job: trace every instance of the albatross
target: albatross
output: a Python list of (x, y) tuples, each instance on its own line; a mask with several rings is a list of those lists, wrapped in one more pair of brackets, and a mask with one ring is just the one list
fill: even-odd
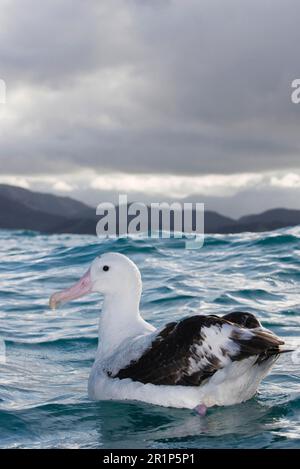
[(120, 253), (106, 253), (94, 259), (89, 269), (77, 283), (69, 288), (53, 294), (50, 298), (50, 306), (53, 310), (61, 304), (92, 292), (101, 293), (104, 297), (102, 312), (99, 323), (99, 339), (96, 357), (89, 376), (88, 387), (89, 398), (93, 400), (137, 400), (161, 406), (194, 409), (201, 415), (205, 415), (208, 407), (231, 405), (243, 402), (254, 396), (261, 381), (268, 373), (281, 353), (287, 351), (282, 348), (284, 342), (269, 330), (264, 328), (254, 315), (246, 312), (233, 312), (220, 317), (215, 315), (195, 315), (171, 322), (158, 329), (143, 319), (140, 313), (139, 307), (142, 290), (142, 283), (140, 271), (133, 261)]

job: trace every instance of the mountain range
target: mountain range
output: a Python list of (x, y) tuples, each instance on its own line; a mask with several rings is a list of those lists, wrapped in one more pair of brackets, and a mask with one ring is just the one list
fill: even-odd
[[(35, 192), (19, 187), (4, 184), (0, 184), (0, 229), (19, 229), (32, 230), (47, 233), (95, 234), (96, 224), (98, 220), (95, 209), (83, 203), (68, 197), (57, 196), (53, 194)], [(284, 208), (276, 208), (262, 213), (244, 216), (238, 219), (227, 217), (213, 211), (206, 210), (204, 215), (205, 225), (205, 233), (223, 233), (256, 232), (267, 231), (300, 224), (300, 210), (292, 210)]]

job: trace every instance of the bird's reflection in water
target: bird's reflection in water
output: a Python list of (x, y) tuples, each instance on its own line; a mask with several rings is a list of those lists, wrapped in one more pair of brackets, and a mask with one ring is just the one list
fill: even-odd
[(226, 436), (232, 441), (238, 435), (253, 436), (268, 430), (276, 427), (276, 423), (285, 413), (284, 407), (275, 409), (260, 403), (255, 399), (246, 403), (234, 406), (209, 409), (206, 416), (202, 417), (190, 410), (166, 408), (133, 402), (102, 402), (97, 404), (95, 411), (98, 415), (98, 422), (97, 429), (99, 437), (99, 446), (106, 448), (137, 448), (164, 447), (164, 442), (168, 442), (168, 447), (172, 447), (172, 440), (175, 447), (181, 447), (180, 443), (193, 447), (205, 447), (205, 441), (212, 436), (216, 444), (219, 436), (223, 443)]
[[(159, 407), (137, 402), (121, 402), (113, 401), (91, 402), (84, 398), (80, 403), (49, 403), (43, 406), (21, 410), (15, 415), (8, 411), (0, 413), (0, 433), (5, 435), (8, 447), (15, 442), (15, 426), (23, 429), (23, 436), (17, 447), (70, 448), (104, 448), (108, 449), (121, 448), (193, 448), (246, 447), (267, 447), (271, 444), (281, 444), (287, 437), (282, 437), (282, 430), (287, 424), (287, 414), (291, 414), (291, 402), (283, 399), (280, 404), (256, 398), (243, 404), (228, 407), (210, 408), (206, 416), (202, 417), (190, 410)], [(296, 395), (292, 405), (295, 417), (299, 416), (300, 400)], [(82, 434), (86, 434), (86, 441), (82, 441)]]

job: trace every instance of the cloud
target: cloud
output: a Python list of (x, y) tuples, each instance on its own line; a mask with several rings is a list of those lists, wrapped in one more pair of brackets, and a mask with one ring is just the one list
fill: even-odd
[[(298, 22), (300, 3), (295, 0), (264, 2), (257, 0), (217, 2), (192, 0), (151, 1), (135, 0), (73, 1), (2, 0), (0, 40), (1, 77), (7, 83), (7, 98), (5, 108), (0, 109), (1, 170), (3, 175), (18, 177), (58, 177), (60, 187), (71, 191), (85, 182), (86, 173), (95, 174), (94, 185), (116, 189), (120, 180), (127, 181), (137, 192), (163, 186), (168, 194), (195, 190), (188, 177), (198, 176), (207, 194), (213, 178), (216, 192), (222, 187), (224, 195), (249, 186), (249, 180), (258, 181), (271, 171), (286, 172), (279, 180), (267, 178), (269, 186), (277, 190), (298, 184), (287, 175), (297, 173), (300, 167), (299, 120), (300, 106), (291, 103), (291, 84), (299, 73), (296, 48), (300, 37)], [(67, 182), (60, 176), (70, 174)]]
[(255, 174), (219, 175), (214, 174), (202, 176), (179, 176), (173, 175), (166, 178), (165, 175), (151, 174), (134, 174), (130, 175), (119, 173), (114, 173), (101, 176), (95, 176), (90, 183), (90, 188), (105, 191), (116, 191), (120, 193), (134, 194), (140, 191), (142, 186), (144, 194), (152, 195), (159, 194), (162, 198), (166, 193), (170, 197), (179, 198), (183, 198), (193, 194), (212, 195), (228, 195), (236, 193), (241, 188), (252, 187), (261, 182), (263, 176)]
[(71, 192), (74, 190), (74, 186), (64, 181), (56, 181), (53, 186), (53, 190), (57, 192)]
[[(207, 203), (207, 208), (217, 210), (222, 208), (229, 214), (240, 214), (242, 209), (237, 206), (244, 204), (251, 211), (251, 199), (254, 206), (257, 210), (270, 208), (273, 204), (297, 207), (300, 195), (300, 172), (271, 172), (262, 174), (254, 173), (244, 173), (225, 175), (216, 174), (187, 176), (173, 175), (166, 177), (162, 174), (129, 174), (113, 172), (100, 175), (97, 171), (87, 170), (81, 172), (48, 176), (34, 175), (20, 177), (12, 176), (0, 176), (0, 183), (7, 183), (19, 185), (26, 188), (38, 191), (52, 191), (58, 194), (68, 193), (95, 206), (102, 201), (118, 202), (118, 194), (126, 194), (131, 201), (135, 200), (148, 202), (178, 200), (186, 200)], [(281, 196), (286, 202), (282, 203)]]
[(271, 178), (271, 186), (283, 188), (300, 188), (300, 175), (295, 173), (288, 173), (281, 176), (275, 176)]

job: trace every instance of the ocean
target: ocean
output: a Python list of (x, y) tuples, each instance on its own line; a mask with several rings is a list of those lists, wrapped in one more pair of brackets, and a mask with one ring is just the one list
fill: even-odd
[(300, 448), (300, 353), (282, 355), (270, 374), (262, 383), (256, 396), (244, 404), (209, 409), (206, 417), (202, 418), (190, 410), (166, 408), (135, 402), (90, 402), (87, 396), (87, 381), (97, 346), (98, 317), (101, 312), (101, 298), (94, 294), (69, 304), (54, 312), (48, 308), (49, 294), (69, 285), (80, 277), (94, 257), (108, 251), (122, 252), (132, 258), (140, 268), (144, 285), (141, 308), (144, 318), (156, 326), (181, 318), (196, 314), (224, 314), (236, 310), (245, 310), (257, 314), (263, 324), (285, 339), (290, 346), (299, 347), (300, 313), (300, 226), (267, 233), (250, 233), (230, 235), (207, 235), (202, 250), (186, 250), (182, 240), (169, 239), (151, 240), (140, 237), (125, 239), (100, 241), (96, 237), (76, 235), (43, 235), (32, 232), (0, 230), (0, 448), (228, 448)]

